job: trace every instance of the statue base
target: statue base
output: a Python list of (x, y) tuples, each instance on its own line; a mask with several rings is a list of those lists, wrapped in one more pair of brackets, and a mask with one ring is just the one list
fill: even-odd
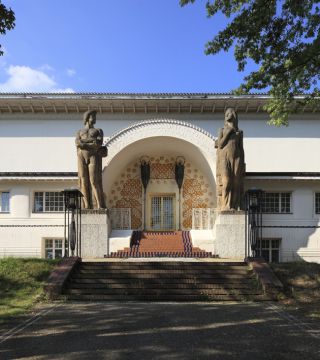
[(214, 253), (221, 258), (230, 258), (239, 259), (243, 260), (246, 256), (245, 243), (245, 211), (218, 211), (216, 220), (215, 225), (215, 233), (216, 235), (214, 243)]
[(108, 209), (84, 209), (81, 213), (81, 250), (80, 254), (82, 258), (101, 258), (105, 257), (108, 253), (108, 237), (109, 233), (108, 214)]

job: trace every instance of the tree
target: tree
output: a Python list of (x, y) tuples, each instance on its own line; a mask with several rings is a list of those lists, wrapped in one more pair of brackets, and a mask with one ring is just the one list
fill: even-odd
[[(288, 125), (288, 116), (292, 113), (297, 112), (307, 105), (320, 106), (319, 76), (320, 64), (320, 1), (310, 0), (208, 0), (206, 6), (208, 17), (212, 17), (220, 12), (230, 20), (224, 29), (218, 32), (211, 41), (205, 45), (205, 54), (216, 54), (222, 50), (227, 52), (234, 45), (234, 56), (238, 64), (238, 71), (244, 71), (250, 58), (259, 68), (245, 77), (243, 83), (234, 92), (238, 94), (247, 94), (253, 89), (266, 89), (272, 98), (264, 108), (270, 113), (270, 123), (278, 126), (283, 125)], [(196, 1), (194, 0), (180, 0), (180, 5), (183, 6)]]
[[(6, 31), (13, 29), (15, 26), (15, 17), (14, 13), (10, 7), (9, 10), (6, 6), (1, 3), (1, 0), (0, 1), (0, 34), (6, 34)], [(1, 44), (0, 47), (0, 56), (4, 55), (3, 54), (3, 52), (1, 49)]]

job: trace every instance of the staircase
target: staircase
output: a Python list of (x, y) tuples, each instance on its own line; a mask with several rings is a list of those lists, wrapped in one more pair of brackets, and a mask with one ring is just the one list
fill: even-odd
[(63, 291), (69, 300), (112, 301), (193, 301), (267, 300), (252, 273), (245, 263), (234, 262), (192, 261), (185, 262), (169, 261), (162, 262), (148, 261), (110, 261), (106, 262), (82, 262), (72, 275)]
[(213, 257), (212, 253), (201, 249), (197, 247), (193, 247), (190, 232), (188, 231), (153, 232), (149, 232), (133, 231), (131, 241), (130, 248), (125, 248), (116, 252), (111, 253), (110, 257), (122, 258), (131, 257), (193, 257), (200, 258)]

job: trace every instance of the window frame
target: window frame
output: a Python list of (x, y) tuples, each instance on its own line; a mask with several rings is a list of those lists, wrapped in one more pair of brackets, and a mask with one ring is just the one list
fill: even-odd
[[(33, 191), (33, 198), (32, 209), (32, 213), (38, 214), (51, 213), (63, 213), (64, 211), (64, 205), (63, 194), (60, 192), (63, 190), (39, 190), (41, 191), (35, 190), (37, 191)], [(47, 193), (56, 193), (61, 194), (62, 198), (62, 202), (63, 208), (62, 210), (48, 210), (46, 206), (46, 201)], [(42, 206), (43, 210), (42, 211), (36, 210), (36, 195), (37, 193), (41, 193), (42, 195)]]
[[(43, 258), (48, 259), (59, 259), (64, 257), (65, 255), (65, 249), (64, 242), (64, 238), (60, 237), (44, 237), (46, 238), (42, 238), (43, 250), (42, 255), (43, 253)], [(46, 256), (47, 250), (48, 249), (52, 249), (52, 258)], [(56, 257), (56, 250), (61, 250), (61, 257)], [(61, 247), (57, 247), (56, 249), (56, 241), (61, 241)], [(47, 241), (52, 241), (52, 247), (47, 247)]]
[[(277, 194), (279, 195), (279, 199), (278, 206), (279, 212), (272, 211), (265, 211), (265, 207), (264, 203), (265, 201), (263, 197), (262, 209), (262, 213), (268, 215), (268, 214), (279, 215), (288, 215), (293, 214), (293, 195), (292, 197), (293, 192), (291, 191), (285, 191), (267, 190), (269, 191), (265, 191), (263, 196), (267, 195), (268, 194)], [(289, 207), (290, 207), (288, 212), (281, 212), (282, 206), (282, 195), (285, 194), (285, 195), (289, 194), (289, 202), (290, 200)]]
[[(268, 242), (268, 247), (261, 247), (260, 249), (260, 240), (258, 240), (257, 247), (257, 251), (258, 249), (259, 253), (261, 248), (261, 252), (260, 256), (263, 257), (262, 255), (262, 251), (265, 250), (269, 251), (268, 252), (268, 261), (265, 259), (268, 263), (280, 263), (281, 261), (281, 250), (282, 238), (262, 238), (261, 241), (264, 242)], [(274, 250), (278, 250), (278, 257), (277, 262), (273, 262), (272, 259), (272, 251)], [(272, 241), (278, 241), (278, 247), (273, 247)]]
[[(10, 212), (10, 191), (4, 190), (5, 191), (0, 191), (0, 214), (9, 214)], [(2, 204), (3, 200), (3, 194), (8, 194), (8, 209), (7, 211), (3, 211), (2, 208), (3, 208)]]

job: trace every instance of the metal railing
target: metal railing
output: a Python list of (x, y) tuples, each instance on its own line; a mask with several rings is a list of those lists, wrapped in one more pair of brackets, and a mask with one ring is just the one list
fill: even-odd
[(131, 228), (131, 208), (113, 208), (109, 210), (111, 211), (110, 212), (111, 228), (114, 230), (130, 230)]
[(262, 240), (262, 221), (262, 197), (264, 192), (261, 190), (255, 189), (253, 190), (248, 190), (245, 195), (246, 224), (246, 257), (256, 257), (261, 256), (262, 252)]
[(213, 229), (215, 221), (216, 216), (215, 212), (213, 208), (193, 208), (192, 211), (192, 229), (198, 230), (202, 230)]

